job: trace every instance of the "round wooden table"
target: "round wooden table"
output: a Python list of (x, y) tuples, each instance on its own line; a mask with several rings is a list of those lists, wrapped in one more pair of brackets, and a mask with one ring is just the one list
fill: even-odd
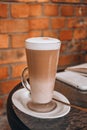
[[(74, 108), (71, 108), (70, 112), (67, 115), (60, 118), (54, 119), (41, 119), (33, 117), (29, 115), (25, 114), (17, 109), (13, 104), (11, 98), (12, 100), (12, 97), (13, 93), (19, 89), (23, 88), (20, 82), (10, 93), (7, 102), (7, 115), (10, 126), (12, 130), (87, 130), (87, 112), (81, 111)], [(87, 109), (87, 93), (84, 93), (70, 86), (59, 81), (56, 81), (55, 86), (55, 90), (65, 95), (69, 100), (71, 104), (80, 105), (78, 106), (86, 107)]]

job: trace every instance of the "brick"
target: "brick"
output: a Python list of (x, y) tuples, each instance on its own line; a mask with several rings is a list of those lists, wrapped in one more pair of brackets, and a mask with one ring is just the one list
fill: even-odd
[(69, 44), (67, 46), (66, 53), (71, 53), (76, 52), (77, 53), (81, 52), (81, 42), (78, 41), (77, 43), (73, 38), (71, 42), (69, 42)]
[(75, 10), (76, 17), (77, 16), (87, 16), (87, 6), (77, 6)]
[(74, 30), (74, 37), (73, 35), (74, 39), (78, 39), (76, 40), (81, 39), (85, 39), (87, 37), (86, 30), (82, 28), (80, 29), (78, 29)]
[(8, 48), (9, 40), (9, 38), (7, 34), (0, 34), (0, 48)]
[(6, 18), (8, 15), (8, 6), (9, 5), (0, 3), (0, 17), (2, 18)]
[(45, 2), (49, 2), (51, 0), (36, 0), (36, 1), (41, 3)]
[(5, 79), (7, 79), (9, 75), (8, 71), (8, 67), (6, 66), (0, 66), (0, 80)]
[(52, 18), (52, 22), (51, 20), (52, 24), (52, 28), (54, 29), (58, 29), (61, 28), (65, 26), (65, 18)]
[[(0, 111), (3, 107), (3, 100), (4, 99), (0, 98)], [(1, 116), (1, 112), (0, 114)]]
[(11, 11), (12, 17), (19, 18), (25, 18), (31, 16), (41, 16), (42, 14), (42, 8), (40, 4), (12, 4), (11, 9)]
[(29, 37), (41, 37), (42, 35), (41, 31), (37, 31), (35, 30), (33, 31), (29, 31)]
[(23, 3), (28, 2), (36, 2), (36, 0), (4, 0), (4, 2), (25, 2)]
[(27, 3), (36, 2), (41, 2), (39, 3), (48, 2), (51, 0), (4, 0), (4, 2), (29, 2)]
[(28, 34), (14, 34), (12, 35), (11, 36), (11, 46), (14, 48), (18, 48), (26, 46), (25, 45), (25, 39), (27, 39), (29, 37)]
[(29, 33), (25, 34), (15, 34), (11, 35), (11, 46), (14, 48), (18, 48), (26, 46), (25, 45), (25, 40), (30, 37), (40, 37), (41, 35), (41, 31), (30, 31)]
[(52, 4), (48, 4), (44, 5), (44, 9), (43, 12), (44, 10), (44, 15), (47, 16), (58, 16), (58, 5)]
[(45, 30), (47, 31), (43, 31), (43, 36), (46, 37), (51, 37), (58, 38), (58, 32), (50, 30)]
[(87, 18), (71, 18), (67, 19), (68, 21), (67, 25), (68, 27), (69, 28), (74, 28), (87, 27), (87, 21), (86, 23), (87, 19)]
[(36, 18), (38, 19), (33, 19), (29, 20), (29, 23), (30, 29), (36, 30), (34, 29), (48, 29), (49, 25), (49, 19), (47, 18)]
[(59, 61), (59, 66), (66, 66), (69, 65), (67, 66), (77, 64), (81, 62), (81, 55), (83, 54), (67, 54), (69, 55), (64, 55), (60, 56)]
[(51, 0), (36, 0), (36, 1), (41, 3), (44, 2), (49, 2)]
[(62, 43), (61, 46), (60, 51), (61, 53), (65, 53), (67, 49), (67, 44), (66, 43)]
[(10, 80), (3, 82), (5, 81), (1, 82), (0, 83), (0, 90), (2, 94), (7, 94), (21, 81), (19, 79), (13, 80), (14, 79)]
[(87, 39), (86, 41), (82, 41), (81, 44), (81, 50), (83, 51), (87, 51)]
[(36, 0), (36, 2), (40, 2), (41, 3), (46, 2), (50, 2), (50, 0)]
[(3, 96), (4, 105), (6, 105), (7, 104), (8, 94)]
[(18, 64), (14, 65), (16, 64), (12, 65), (12, 77), (21, 77), (22, 72), (23, 70), (27, 65), (26, 63), (21, 63), (23, 64)]
[(29, 7), (29, 16), (41, 16), (42, 14), (42, 6), (39, 4), (30, 4)]
[(87, 62), (87, 53), (84, 58), (84, 62)]
[(24, 18), (29, 17), (29, 5), (27, 4), (11, 4), (11, 13), (12, 17), (17, 18)]
[(78, 54), (80, 55), (80, 64), (83, 63), (84, 63), (84, 58), (86, 54), (83, 52)]
[(79, 3), (81, 1), (79, 0), (52, 0), (52, 2), (63, 2), (66, 3), (64, 2), (71, 3)]
[(4, 50), (0, 51), (0, 64), (5, 64), (18, 62), (22, 62), (26, 61), (25, 50), (26, 49), (12, 49), (14, 50), (10, 49), (12, 50)]
[(45, 2), (49, 2), (51, 0), (35, 0), (38, 2), (42, 2), (40, 3)]
[(87, 3), (87, 0), (83, 0), (82, 3)]
[(64, 41), (65, 40), (71, 40), (72, 38), (72, 31), (70, 30), (64, 30), (60, 32), (60, 40)]
[(10, 32), (8, 33), (15, 32), (28, 32), (29, 30), (29, 24), (28, 20), (14, 20), (16, 19), (12, 20), (7, 20), (3, 19), (5, 20), (0, 20), (0, 32), (2, 33), (6, 33)]
[(78, 23), (76, 18), (68, 18), (67, 20), (67, 24), (68, 28), (76, 28), (74, 27), (79, 24), (76, 23)]
[(74, 14), (74, 6), (70, 6), (66, 5), (68, 6), (61, 6), (61, 16), (73, 16)]

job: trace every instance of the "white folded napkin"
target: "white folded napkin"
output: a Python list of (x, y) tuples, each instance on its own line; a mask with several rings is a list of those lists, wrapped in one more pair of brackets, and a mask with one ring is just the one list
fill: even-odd
[[(64, 82), (77, 88), (81, 90), (87, 90), (87, 76), (86, 78), (87, 73), (86, 75), (81, 75), (81, 73), (73, 71), (70, 71), (70, 69), (68, 70), (67, 68), (64, 72), (60, 72), (56, 74), (56, 79), (57, 79)], [(85, 67), (87, 67), (87, 64), (85, 64)], [(81, 69), (81, 66), (80, 67)], [(83, 69), (83, 66), (82, 67)], [(75, 68), (75, 67), (74, 66), (74, 68)], [(66, 70), (67, 70), (67, 71), (66, 72)]]

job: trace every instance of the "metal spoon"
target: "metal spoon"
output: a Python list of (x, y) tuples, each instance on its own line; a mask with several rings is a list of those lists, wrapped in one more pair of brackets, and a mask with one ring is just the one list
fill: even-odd
[(82, 111), (87, 112), (87, 108), (82, 108), (84, 107), (77, 106), (73, 104), (70, 104), (60, 100), (53, 98), (53, 100), (57, 101), (65, 105), (67, 105), (71, 107)]

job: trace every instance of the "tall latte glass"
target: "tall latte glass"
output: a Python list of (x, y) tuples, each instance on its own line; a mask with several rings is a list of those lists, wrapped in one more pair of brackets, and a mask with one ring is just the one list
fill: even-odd
[(28, 68), (29, 76), (29, 80), (30, 82), (28, 83), (25, 76), (26, 71), (24, 70), (22, 74), (22, 82), (23, 86), (27, 87), (27, 89), (30, 83), (31, 98), (31, 100), (28, 104), (28, 107), (34, 111), (41, 112), (47, 112), (52, 110), (56, 107), (56, 103), (52, 100), (54, 87), (55, 82), (55, 78), (58, 62), (59, 56), (60, 44), (61, 46), (60, 40), (52, 38), (46, 37), (38, 37), (34, 38), (30, 38), (25, 41), (26, 53)]

